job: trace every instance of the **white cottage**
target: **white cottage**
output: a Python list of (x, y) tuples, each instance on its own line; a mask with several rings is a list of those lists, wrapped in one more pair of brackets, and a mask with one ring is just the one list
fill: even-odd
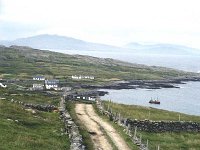
[(44, 81), (45, 79), (45, 77), (43, 76), (37, 76), (33, 77), (33, 81), (34, 80)]
[(45, 88), (48, 89), (58, 89), (59, 80), (54, 80), (56, 79), (52, 80), (45, 80)]
[(80, 80), (83, 79), (87, 79), (94, 80), (95, 77), (93, 76), (86, 76), (82, 75), (76, 76), (78, 75), (72, 75), (72, 79)]
[(0, 87), (5, 88), (8, 86), (6, 85), (5, 85), (1, 83), (0, 82)]

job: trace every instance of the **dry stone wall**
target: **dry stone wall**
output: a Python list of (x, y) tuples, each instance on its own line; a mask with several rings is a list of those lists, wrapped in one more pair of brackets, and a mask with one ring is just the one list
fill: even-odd
[(143, 131), (152, 132), (185, 132), (200, 132), (200, 123), (194, 122), (176, 121), (160, 121), (142, 120), (138, 120), (124, 119), (123, 122), (127, 125), (129, 124), (131, 129), (133, 129), (137, 126), (138, 129)]
[(60, 118), (64, 123), (64, 133), (68, 135), (69, 135), (70, 143), (71, 143), (70, 146), (70, 150), (85, 150), (85, 146), (83, 144), (82, 136), (80, 135), (78, 127), (74, 122), (71, 117), (67, 110), (65, 108), (65, 100), (62, 98), (61, 98), (59, 110), (60, 112)]

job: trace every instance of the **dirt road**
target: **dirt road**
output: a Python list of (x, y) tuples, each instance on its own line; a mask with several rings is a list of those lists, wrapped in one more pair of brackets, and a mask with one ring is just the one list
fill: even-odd
[(126, 143), (120, 136), (112, 126), (108, 123), (99, 117), (95, 112), (92, 105), (90, 104), (76, 104), (75, 110), (78, 117), (81, 121), (86, 127), (91, 136), (92, 139), (96, 150), (112, 150), (112, 146), (111, 145), (104, 134), (105, 131), (107, 135), (108, 135), (115, 145), (119, 150), (130, 150)]

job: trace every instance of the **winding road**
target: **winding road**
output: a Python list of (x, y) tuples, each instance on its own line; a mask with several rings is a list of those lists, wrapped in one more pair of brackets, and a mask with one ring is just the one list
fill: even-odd
[(130, 150), (130, 149), (124, 140), (117, 132), (109, 123), (105, 121), (96, 114), (92, 105), (90, 104), (76, 104), (75, 110), (78, 117), (81, 121), (86, 127), (91, 136), (93, 142), (95, 147), (95, 150), (111, 150), (113, 149), (111, 144), (109, 142), (105, 133), (109, 136), (112, 141), (119, 150)]

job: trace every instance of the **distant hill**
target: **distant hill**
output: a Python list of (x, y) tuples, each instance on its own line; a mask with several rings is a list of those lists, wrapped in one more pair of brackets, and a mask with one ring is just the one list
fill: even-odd
[(39, 35), (30, 37), (17, 39), (13, 41), (0, 41), (0, 44), (8, 46), (14, 45), (23, 46), (28, 46), (34, 48), (40, 49), (61, 50), (83, 50), (102, 51), (114, 51), (122, 49), (123, 48), (108, 45), (104, 44), (100, 44), (96, 43), (88, 42), (81, 40), (69, 37), (54, 35), (42, 34), (44, 35)]
[(39, 74), (60, 78), (64, 78), (71, 79), (70, 77), (73, 75), (90, 75), (95, 76), (95, 82), (101, 82), (105, 83), (114, 80), (120, 80), (147, 79), (168, 79), (176, 77), (184, 76), (194, 74), (162, 67), (148, 66), (130, 63), (112, 59), (108, 58), (100, 58), (88, 56), (75, 55), (71, 55), (55, 52), (50, 51), (33, 49), (28, 47), (11, 46), (13, 47), (0, 47), (0, 74), (5, 77), (12, 78), (32, 78), (32, 76)]
[(125, 44), (124, 48), (131, 49), (135, 52), (139, 53), (154, 54), (162, 54), (160, 55), (164, 54), (179, 55), (187, 55), (200, 54), (200, 50), (198, 49), (193, 48), (185, 46), (172, 44), (153, 44), (145, 45), (137, 43), (130, 43), (126, 45)]
[(42, 34), (44, 35), (39, 35), (30, 37), (17, 39), (12, 41), (0, 41), (0, 45), (11, 46), (11, 45), (26, 46), (38, 49), (43, 49), (55, 51), (64, 52), (64, 50), (69, 50), (90, 51), (111, 52), (131, 52), (136, 53), (155, 54), (164, 55), (168, 54), (175, 55), (192, 55), (196, 54), (200, 55), (200, 50), (180, 45), (168, 44), (154, 44), (150, 45), (150, 44), (146, 45), (137, 43), (130, 43), (122, 47), (113, 46), (109, 45), (96, 43), (88, 42), (83, 40), (77, 39), (70, 37), (56, 35)]

